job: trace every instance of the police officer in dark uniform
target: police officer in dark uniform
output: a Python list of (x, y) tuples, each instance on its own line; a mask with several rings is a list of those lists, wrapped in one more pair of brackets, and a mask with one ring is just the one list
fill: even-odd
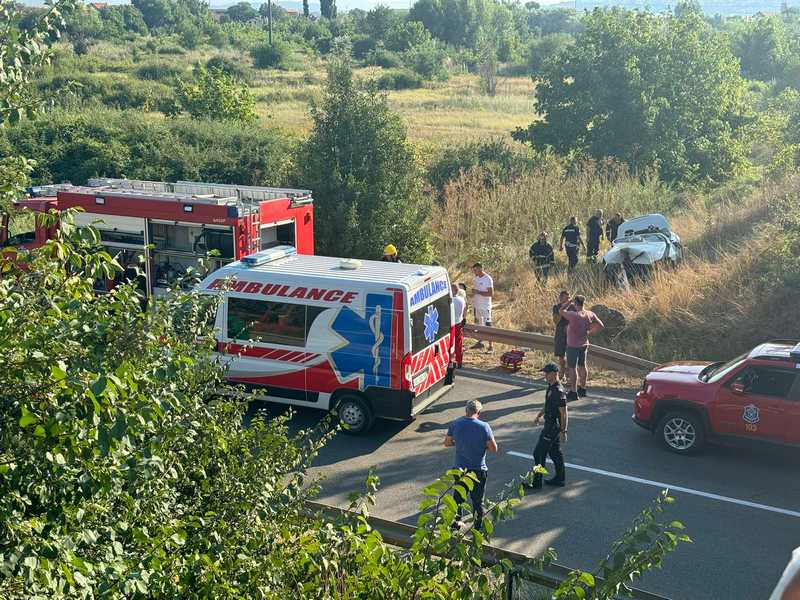
[[(545, 481), (547, 485), (561, 487), (565, 486), (565, 471), (564, 458), (560, 448), (560, 444), (567, 441), (567, 428), (568, 418), (566, 397), (566, 391), (559, 381), (559, 366), (554, 363), (548, 363), (543, 368), (548, 386), (546, 393), (545, 406), (539, 413), (533, 423), (536, 427), (544, 416), (544, 426), (534, 451), (534, 464), (544, 466), (546, 457), (549, 455), (555, 466), (555, 473), (554, 477)], [(536, 474), (530, 487), (534, 489), (542, 489), (542, 474)]]

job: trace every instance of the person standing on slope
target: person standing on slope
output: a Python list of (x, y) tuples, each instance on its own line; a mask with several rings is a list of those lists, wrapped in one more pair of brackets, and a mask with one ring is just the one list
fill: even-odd
[[(493, 280), (491, 276), (484, 271), (481, 263), (475, 263), (473, 266), (473, 273), (475, 277), (473, 289), (473, 307), (476, 324), (483, 326), (492, 327), (492, 314)], [(480, 341), (471, 348), (477, 349), (483, 348), (483, 343)], [(493, 352), (493, 344), (490, 340), (487, 352)]]
[(592, 217), (587, 222), (587, 236), (586, 257), (587, 263), (594, 263), (596, 262), (604, 229), (603, 211), (598, 209)]
[(584, 241), (581, 236), (580, 228), (577, 223), (577, 217), (573, 216), (569, 219), (569, 224), (563, 228), (559, 244), (559, 251), (566, 251), (568, 259), (568, 271), (573, 271), (578, 262), (578, 251), (579, 245), (585, 249)]

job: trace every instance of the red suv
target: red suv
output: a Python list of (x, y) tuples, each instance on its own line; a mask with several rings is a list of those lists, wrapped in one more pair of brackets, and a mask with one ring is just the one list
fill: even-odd
[(800, 446), (800, 343), (796, 340), (777, 340), (759, 345), (751, 351), (727, 362), (678, 362), (665, 364), (648, 374), (635, 400), (634, 422), (658, 435), (668, 449), (680, 454), (691, 454), (700, 451), (709, 438), (723, 438), (754, 439), (783, 444)]

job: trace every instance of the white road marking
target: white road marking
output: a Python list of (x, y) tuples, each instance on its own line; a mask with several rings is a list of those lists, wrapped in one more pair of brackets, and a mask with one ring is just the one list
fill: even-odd
[[(568, 467), (574, 469), (650, 486), (689, 494), (733, 504), (780, 514), (793, 517), (800, 518), (800, 512), (771, 506), (693, 489), (622, 474), (572, 463), (564, 463)], [(533, 455), (508, 450), (507, 454), (517, 457), (533, 460)]]

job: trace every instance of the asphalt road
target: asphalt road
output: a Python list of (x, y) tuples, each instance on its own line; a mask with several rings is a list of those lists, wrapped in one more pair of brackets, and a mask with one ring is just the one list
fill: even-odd
[[(559, 564), (590, 569), (601, 560), (637, 514), (658, 494), (662, 483), (687, 489), (672, 492), (677, 502), (669, 508), (665, 518), (682, 521), (693, 541), (667, 558), (662, 571), (653, 571), (635, 585), (677, 600), (728, 599), (766, 599), (788, 560), (792, 549), (800, 545), (800, 451), (790, 449), (711, 446), (701, 456), (683, 457), (665, 451), (652, 435), (631, 423), (633, 393), (606, 393), (604, 397), (592, 396), (570, 404), (570, 440), (564, 447), (567, 462), (576, 466), (567, 469), (568, 487), (538, 492), (526, 497), (517, 508), (515, 520), (499, 525), (492, 543), (534, 556), (549, 546), (557, 550)], [(477, 397), (484, 405), (483, 418), (493, 426), (500, 453), (489, 457), (488, 497), (497, 492), (503, 484), (530, 467), (529, 456), (538, 433), (531, 422), (545, 399), (541, 386), (480, 376), (460, 376), (454, 389), (411, 423), (378, 422), (373, 432), (361, 437), (340, 435), (325, 448), (314, 464), (313, 472), (325, 477), (320, 501), (346, 507), (348, 493), (360, 489), (371, 465), (382, 480), (375, 515), (415, 524), (421, 489), (452, 465), (453, 450), (441, 447), (448, 423), (462, 414), (466, 400)], [(297, 418), (305, 426), (319, 418), (318, 413), (303, 410)]]

